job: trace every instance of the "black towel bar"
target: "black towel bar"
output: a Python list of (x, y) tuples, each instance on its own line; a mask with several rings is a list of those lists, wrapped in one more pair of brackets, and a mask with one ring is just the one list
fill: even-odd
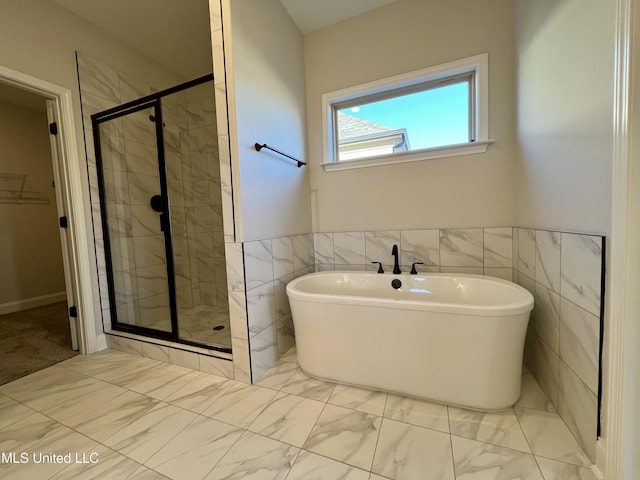
[(256, 151), (260, 151), (263, 148), (274, 151), (275, 152), (296, 162), (299, 169), (302, 165), (307, 165), (307, 163), (303, 161), (301, 161), (297, 159), (278, 150), (268, 146), (267, 144), (263, 144), (255, 143), (254, 147), (255, 147)]

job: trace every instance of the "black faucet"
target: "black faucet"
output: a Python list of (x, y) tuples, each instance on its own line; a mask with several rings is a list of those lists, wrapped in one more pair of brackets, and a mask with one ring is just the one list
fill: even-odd
[(400, 267), (399, 269), (398, 253), (398, 249), (397, 245), (393, 245), (392, 252), (393, 257), (394, 255), (394, 265), (393, 274), (400, 274), (401, 272)]

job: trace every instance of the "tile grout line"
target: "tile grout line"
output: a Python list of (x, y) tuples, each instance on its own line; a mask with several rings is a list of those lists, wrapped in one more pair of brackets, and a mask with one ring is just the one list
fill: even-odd
[(449, 441), (451, 449), (451, 459), (454, 478), (455, 479), (457, 479), (456, 466), (454, 450), (453, 443), (453, 435), (451, 432), (451, 421), (449, 411), (449, 407), (447, 404), (446, 408), (447, 416), (447, 420), (449, 428)]
[(378, 448), (383, 425), (385, 417), (385, 413), (388, 401), (389, 401), (389, 394), (387, 391), (386, 395), (385, 402), (382, 412), (380, 425), (380, 429), (377, 436), (370, 467), (369, 469), (370, 477), (373, 472), (373, 468), (376, 456), (378, 452)]

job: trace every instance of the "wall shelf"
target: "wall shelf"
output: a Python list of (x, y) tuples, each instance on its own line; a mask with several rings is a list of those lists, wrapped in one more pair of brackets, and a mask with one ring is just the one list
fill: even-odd
[(25, 190), (28, 176), (25, 174), (17, 174), (0, 172), (0, 204), (26, 204), (49, 205), (51, 202), (48, 197), (36, 196), (41, 192)]

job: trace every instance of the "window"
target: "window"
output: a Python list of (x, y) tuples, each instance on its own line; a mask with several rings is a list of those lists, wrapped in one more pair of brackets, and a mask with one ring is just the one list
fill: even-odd
[(487, 128), (487, 54), (481, 55), (323, 95), (325, 150), (325, 159), (323, 165), (326, 170), (335, 170), (485, 152), (489, 142)]

